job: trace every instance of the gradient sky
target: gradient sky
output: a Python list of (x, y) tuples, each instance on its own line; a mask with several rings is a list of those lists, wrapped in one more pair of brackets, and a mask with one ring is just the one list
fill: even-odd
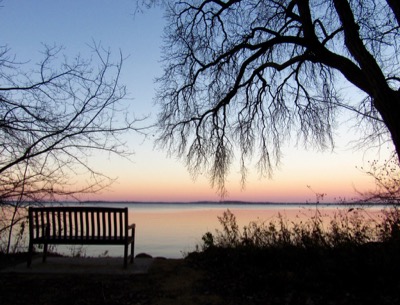
[[(65, 46), (65, 54), (72, 57), (78, 53), (89, 57), (89, 45), (93, 40), (117, 54), (120, 48), (127, 58), (123, 65), (122, 83), (126, 84), (131, 100), (127, 101), (137, 117), (148, 115), (154, 120), (157, 110), (153, 102), (155, 85), (153, 80), (162, 73), (159, 63), (160, 57), (161, 37), (164, 23), (161, 11), (154, 9), (134, 16), (136, 2), (132, 0), (74, 0), (66, 1), (44, 0), (2, 0), (0, 9), (1, 45), (8, 45), (17, 56), (17, 61), (34, 63), (41, 58), (42, 44)], [(343, 121), (337, 132), (335, 151), (319, 152), (311, 150), (307, 151), (291, 143), (283, 150), (284, 156), (280, 168), (276, 170), (272, 179), (258, 177), (256, 169), (252, 170), (245, 189), (241, 189), (237, 166), (232, 168), (228, 183), (228, 200), (291, 202), (314, 202), (315, 196), (308, 185), (316, 192), (328, 194), (324, 202), (331, 202), (340, 197), (349, 199), (356, 196), (355, 189), (364, 190), (373, 189), (373, 181), (358, 169), (379, 156), (377, 151), (355, 151), (348, 143), (357, 138), (357, 134), (349, 128), (350, 124)], [(179, 160), (167, 157), (165, 152), (153, 150), (152, 139), (144, 139), (136, 135), (128, 135), (128, 143), (136, 151), (131, 161), (100, 155), (94, 156), (92, 160), (98, 170), (112, 177), (118, 177), (117, 182), (109, 189), (100, 194), (81, 199), (151, 201), (179, 201), (220, 200), (215, 190), (211, 188), (206, 177), (199, 176), (195, 182)], [(391, 149), (383, 147), (383, 155)], [(347, 95), (352, 95), (350, 87)]]

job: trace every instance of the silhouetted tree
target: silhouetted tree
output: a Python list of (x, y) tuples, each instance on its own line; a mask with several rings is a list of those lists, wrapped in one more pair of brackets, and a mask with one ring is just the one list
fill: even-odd
[[(86, 60), (79, 56), (69, 61), (62, 56), (60, 47), (45, 47), (43, 60), (37, 64), (33, 70), (28, 71), (23, 63), (18, 63), (7, 46), (0, 47), (0, 197), (1, 213), (0, 236), (8, 232), (8, 252), (10, 248), (12, 227), (21, 222), (26, 215), (19, 209), (44, 199), (52, 199), (67, 195), (71, 200), (76, 194), (96, 192), (109, 185), (113, 180), (90, 166), (88, 159), (93, 151), (102, 151), (128, 157), (131, 153), (120, 136), (131, 130), (136, 130), (134, 124), (137, 120), (127, 117), (126, 109), (121, 102), (126, 94), (125, 86), (120, 84), (120, 75), (123, 59), (121, 53), (117, 62), (112, 63), (110, 52), (95, 44), (92, 49), (94, 58)], [(78, 185), (74, 183), (78, 175), (84, 175), (86, 183)]]
[[(258, 158), (258, 166), (262, 173), (270, 173), (274, 164), (280, 161), (282, 144), (294, 133), (299, 141), (322, 150), (334, 146), (332, 135), (339, 109), (346, 109), (354, 112), (360, 120), (360, 130), (372, 127), (366, 139), (373, 141), (378, 139), (391, 140), (400, 156), (400, 93), (399, 89), (400, 77), (399, 48), (400, 38), (400, 2), (395, 0), (205, 0), (201, 1), (161, 1), (165, 5), (167, 22), (164, 47), (164, 75), (158, 80), (160, 87), (158, 98), (161, 109), (158, 123), (160, 130), (159, 145), (170, 152), (184, 158), (189, 169), (195, 175), (204, 171), (210, 174), (212, 184), (217, 186), (220, 192), (224, 193), (226, 176), (233, 159), (235, 149), (239, 147), (243, 182), (246, 178), (247, 162), (255, 154)], [(345, 98), (342, 88), (348, 88), (350, 83), (362, 97)], [(146, 4), (153, 4), (158, 2), (150, 0)]]

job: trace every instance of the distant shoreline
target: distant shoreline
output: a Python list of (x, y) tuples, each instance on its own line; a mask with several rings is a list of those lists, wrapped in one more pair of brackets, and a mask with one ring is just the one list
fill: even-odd
[(224, 201), (119, 201), (97, 200), (85, 200), (87, 201), (72, 202), (74, 201), (69, 202), (65, 201), (65, 203), (71, 204), (75, 203), (80, 204), (128, 204), (133, 205), (137, 204), (156, 205), (228, 205), (264, 205), (287, 206), (394, 206), (390, 204), (380, 203), (372, 203), (350, 202), (341, 203), (329, 202), (324, 203), (306, 202), (263, 202), (241, 201), (232, 200)]
[(264, 201), (266, 202), (259, 201), (255, 202), (251, 201), (229, 200), (223, 201), (128, 201), (130, 200), (122, 201), (96, 200), (70, 201), (64, 201), (61, 200), (57, 201), (48, 201), (36, 202), (33, 204), (78, 204), (76, 205), (83, 204), (106, 204), (115, 205), (119, 204), (138, 205), (177, 205), (186, 206), (190, 205), (195, 206), (199, 205), (208, 206), (214, 205), (225, 206), (231, 206), (235, 205), (250, 206), (250, 205), (257, 206), (298, 206), (321, 207), (338, 206), (349, 207), (353, 207), (357, 206), (362, 207), (370, 207), (374, 206), (381, 207), (389, 207), (398, 206), (397, 204), (375, 203), (351, 202), (322, 202), (318, 203), (312, 202), (274, 202)]

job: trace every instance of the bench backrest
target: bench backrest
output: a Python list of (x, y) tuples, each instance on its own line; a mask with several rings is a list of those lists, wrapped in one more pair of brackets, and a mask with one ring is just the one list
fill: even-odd
[(63, 207), (33, 207), (29, 208), (29, 225), (30, 235), (33, 239), (45, 236), (47, 227), (49, 236), (60, 238), (112, 238), (114, 237), (119, 238), (128, 236), (128, 208), (87, 207), (77, 207), (65, 206)]

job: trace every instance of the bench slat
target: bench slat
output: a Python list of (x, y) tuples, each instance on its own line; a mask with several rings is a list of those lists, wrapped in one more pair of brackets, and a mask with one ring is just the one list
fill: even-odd
[(61, 236), (62, 230), (61, 213), (63, 212), (59, 211), (58, 210), (57, 217), (58, 231), (57, 233), (60, 238)]
[(108, 213), (108, 221), (107, 225), (108, 231), (107, 236), (110, 237), (112, 236), (111, 229), (112, 229), (111, 222), (111, 213)]
[(56, 219), (55, 221), (56, 217), (56, 212), (52, 213), (51, 214), (52, 218), (52, 222), (53, 226), (51, 226), (51, 228), (53, 231), (53, 233), (52, 233), (54, 237), (56, 234), (56, 227), (55, 223), (56, 225)]
[(35, 212), (34, 215), (34, 221), (33, 226), (36, 226), (36, 236), (39, 236), (39, 232), (38, 217), (38, 212)]
[(71, 232), (73, 232), (72, 219), (72, 213), (70, 210), (68, 214), (69, 220), (69, 235), (70, 237), (73, 233)]
[(103, 236), (106, 236), (106, 217), (105, 212), (102, 212), (102, 222)]
[(94, 230), (95, 226), (95, 218), (94, 216), (95, 212), (92, 212), (91, 215), (91, 236), (94, 237), (96, 235)]
[[(44, 224), (43, 222), (41, 223), (39, 224), (42, 225), (44, 227), (43, 225), (49, 225), (50, 223), (50, 215), (49, 211), (46, 211), (45, 213), (46, 215), (46, 219)], [(47, 232), (42, 231), (44, 232), (41, 233), (45, 234), (44, 233), (50, 234), (51, 233), (50, 231), (50, 227), (49, 227)]]
[(87, 211), (85, 211), (85, 233), (84, 231), (82, 235), (86, 235), (86, 237), (89, 237), (89, 216)]
[(113, 236), (115, 237), (119, 236), (117, 234), (117, 216), (116, 212), (113, 212)]
[(76, 211), (71, 211), (74, 217), (73, 216), (74, 220), (75, 236), (79, 235), (78, 234), (78, 216)]
[[(40, 224), (38, 219), (36, 226), (37, 225), (40, 232), (40, 228), (42, 224), (41, 222)], [(43, 219), (43, 211), (41, 211), (40, 214), (40, 218)], [(42, 228), (42, 232), (38, 233), (44, 235), (43, 229)]]
[(96, 212), (97, 216), (97, 229), (95, 235), (100, 236), (100, 212), (98, 211)]
[(122, 237), (124, 236), (123, 231), (123, 221), (122, 214), (124, 213), (120, 212), (119, 215), (119, 225), (120, 223), (119, 230), (119, 236)]
[(63, 229), (62, 229), (64, 234), (64, 238), (65, 238), (69, 235), (66, 234), (68, 233), (67, 230), (68, 226), (67, 217), (66, 211), (63, 211), (63, 222), (64, 224)]
[(79, 216), (80, 222), (78, 234), (77, 236), (83, 236), (83, 230), (84, 226), (83, 213), (81, 212), (80, 211)]

